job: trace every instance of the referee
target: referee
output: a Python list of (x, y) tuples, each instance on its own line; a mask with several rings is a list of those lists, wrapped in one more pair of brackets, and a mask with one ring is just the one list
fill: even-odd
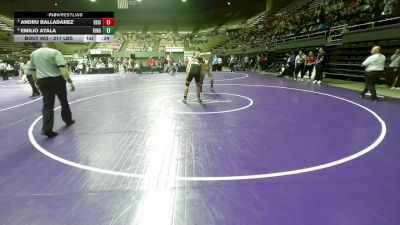
[(382, 76), (384, 69), (386, 58), (385, 56), (380, 53), (381, 48), (379, 47), (381, 46), (374, 46), (371, 51), (371, 56), (368, 57), (362, 64), (363, 67), (365, 67), (365, 87), (363, 91), (361, 93), (361, 98), (365, 98), (364, 97), (368, 90), (370, 91), (371, 95), (371, 101), (373, 101), (377, 102), (378, 100), (375, 87), (375, 83), (377, 78), (381, 76)]
[(56, 50), (54, 43), (42, 43), (42, 47), (31, 53), (31, 63), (30, 68), (32, 71), (32, 76), (35, 82), (38, 86), (43, 96), (43, 107), (42, 111), (43, 117), (43, 121), (42, 134), (50, 138), (54, 137), (58, 134), (53, 131), (54, 117), (54, 108), (55, 96), (57, 95), (61, 105), (61, 112), (62, 120), (69, 126), (76, 122), (72, 118), (71, 110), (70, 109), (67, 98), (66, 82), (70, 83), (71, 91), (75, 91), (75, 86), (74, 86), (67, 70), (65, 61), (60, 51)]

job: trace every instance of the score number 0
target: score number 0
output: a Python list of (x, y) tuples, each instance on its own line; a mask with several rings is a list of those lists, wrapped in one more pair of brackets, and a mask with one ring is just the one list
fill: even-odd
[(103, 26), (114, 26), (115, 21), (114, 18), (103, 18)]

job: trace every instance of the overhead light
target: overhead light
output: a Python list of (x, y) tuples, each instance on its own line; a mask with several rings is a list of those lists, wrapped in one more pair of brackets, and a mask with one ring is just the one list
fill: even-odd
[(226, 4), (231, 5), (231, 2), (230, 1)]
[(141, 2), (141, 0), (136, 0), (139, 2)]
[(57, 4), (59, 3), (54, 3), (55, 6), (59, 5)]
[(182, 0), (182, 2), (186, 2), (186, 0)]
[(89, 0), (92, 2), (96, 2), (96, 0)]

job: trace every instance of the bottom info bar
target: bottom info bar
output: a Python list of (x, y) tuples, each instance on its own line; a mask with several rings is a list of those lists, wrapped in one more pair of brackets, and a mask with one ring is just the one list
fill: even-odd
[(114, 36), (112, 35), (14, 35), (14, 42), (80, 42), (78, 43), (87, 42), (113, 42), (114, 40)]

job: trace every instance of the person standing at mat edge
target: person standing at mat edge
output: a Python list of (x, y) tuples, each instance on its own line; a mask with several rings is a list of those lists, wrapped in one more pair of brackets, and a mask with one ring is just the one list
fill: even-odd
[(319, 48), (319, 53), (318, 53), (315, 65), (315, 78), (314, 83), (322, 84), (320, 83), (322, 83), (323, 73), (322, 75), (323, 68), (324, 68), (327, 61), (327, 56), (328, 56), (326, 52), (325, 52), (323, 48)]
[(204, 79), (206, 74), (208, 75), (208, 80), (209, 78), (211, 86), (210, 88), (213, 92), (213, 86), (214, 82), (213, 75), (211, 71), (210, 60), (206, 60), (208, 59), (204, 60), (204, 74), (202, 74), (201, 81), (201, 91), (202, 93), (202, 88)]
[(367, 92), (369, 90), (371, 94), (371, 101), (375, 101), (377, 102), (378, 100), (375, 87), (375, 82), (378, 77), (381, 76), (384, 70), (385, 63), (386, 59), (386, 57), (380, 53), (381, 48), (379, 47), (381, 46), (374, 46), (371, 50), (371, 56), (368, 57), (362, 64), (363, 67), (365, 67), (365, 86), (364, 90), (360, 93), (362, 95), (359, 97), (363, 98)]
[(40, 96), (40, 94), (33, 80), (32, 75), (32, 71), (30, 68), (30, 61), (28, 61), (26, 57), (20, 57), (20, 67), (21, 73), (24, 77), (25, 75), (31, 87), (32, 91), (31, 99), (32, 98), (39, 96)]
[(1, 60), (0, 61), (0, 75), (2, 76), (3, 80), (4, 81), (9, 79), (7, 74), (6, 67), (7, 67), (5, 63)]
[(61, 105), (61, 112), (62, 120), (69, 126), (76, 122), (72, 118), (71, 110), (70, 109), (67, 98), (66, 82), (70, 83), (71, 91), (75, 91), (75, 88), (67, 70), (65, 60), (60, 51), (56, 50), (54, 43), (42, 43), (42, 47), (31, 53), (31, 60), (30, 68), (32, 71), (32, 76), (35, 82), (38, 86), (43, 96), (43, 107), (42, 111), (43, 117), (43, 121), (42, 134), (47, 136), (50, 138), (55, 136), (58, 134), (53, 131), (54, 117), (54, 108), (55, 96), (57, 95)]
[(396, 51), (391, 57), (389, 66), (386, 71), (386, 80), (389, 87), (391, 87), (391, 89), (397, 89), (398, 84), (400, 81), (398, 77), (399, 77), (400, 63), (400, 49), (396, 49)]

